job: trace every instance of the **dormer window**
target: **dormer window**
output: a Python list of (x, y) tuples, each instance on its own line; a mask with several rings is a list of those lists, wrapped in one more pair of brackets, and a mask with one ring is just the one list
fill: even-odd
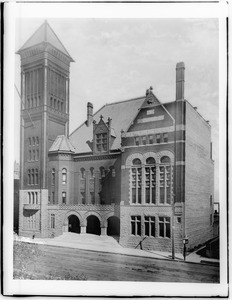
[(99, 133), (97, 134), (96, 135), (96, 146), (97, 152), (106, 152), (107, 150), (107, 133)]

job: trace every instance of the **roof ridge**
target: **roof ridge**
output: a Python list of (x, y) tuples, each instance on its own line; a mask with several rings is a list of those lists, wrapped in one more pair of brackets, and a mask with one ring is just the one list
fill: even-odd
[(110, 103), (106, 103), (105, 106), (107, 105), (107, 106), (115, 104), (120, 104), (120, 103), (132, 101), (137, 100), (144, 98), (145, 98), (145, 96), (141, 96), (139, 97), (133, 98), (125, 100), (112, 102)]

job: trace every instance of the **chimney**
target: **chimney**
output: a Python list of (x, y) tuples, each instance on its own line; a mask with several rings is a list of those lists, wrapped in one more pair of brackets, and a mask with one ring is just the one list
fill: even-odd
[(87, 104), (87, 127), (88, 127), (92, 124), (93, 120), (93, 104), (89, 102)]
[(184, 83), (185, 79), (184, 75), (185, 67), (184, 62), (178, 62), (176, 66), (176, 101), (180, 100), (184, 100)]

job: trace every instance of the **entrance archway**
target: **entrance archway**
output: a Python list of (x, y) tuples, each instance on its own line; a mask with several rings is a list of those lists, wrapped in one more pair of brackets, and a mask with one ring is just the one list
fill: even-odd
[(115, 216), (110, 216), (112, 217), (109, 217), (107, 221), (108, 221), (107, 234), (109, 236), (119, 236), (120, 234), (120, 222), (119, 218)]
[(96, 216), (92, 215), (91, 215), (87, 217), (87, 225), (86, 232), (89, 233), (97, 235), (100, 235), (101, 233), (100, 221), (99, 220)]
[(77, 216), (73, 215), (70, 215), (68, 218), (68, 230), (69, 232), (80, 233), (80, 222)]

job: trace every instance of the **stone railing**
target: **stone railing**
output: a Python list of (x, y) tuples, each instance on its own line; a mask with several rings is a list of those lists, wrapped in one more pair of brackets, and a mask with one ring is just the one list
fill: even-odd
[(40, 209), (40, 205), (38, 204), (24, 204), (24, 209), (29, 210), (39, 210)]

